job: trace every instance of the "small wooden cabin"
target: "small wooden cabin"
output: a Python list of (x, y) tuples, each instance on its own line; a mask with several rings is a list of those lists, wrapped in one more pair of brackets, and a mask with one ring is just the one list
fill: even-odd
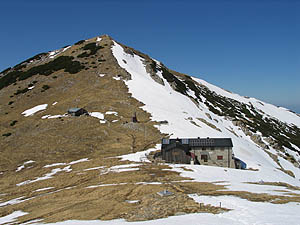
[(88, 111), (82, 108), (71, 108), (69, 109), (68, 110), (68, 114), (72, 116), (88, 115)]

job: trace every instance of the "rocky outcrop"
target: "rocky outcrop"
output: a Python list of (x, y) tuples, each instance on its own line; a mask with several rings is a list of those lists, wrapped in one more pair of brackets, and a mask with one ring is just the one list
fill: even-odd
[(277, 150), (282, 151), (283, 151), (283, 148), (271, 137), (266, 137), (265, 136), (264, 141), (268, 142), (271, 147)]
[(261, 148), (265, 149), (269, 149), (269, 146), (263, 142), (261, 135), (256, 134), (252, 134), (251, 136), (250, 134), (250, 139), (255, 143), (261, 147)]
[(250, 131), (245, 125), (242, 121), (237, 121), (235, 120), (231, 122), (234, 124), (232, 125), (240, 127), (242, 131), (243, 131), (245, 135), (250, 136), (251, 136), (252, 133)]
[(163, 79), (159, 77), (156, 73), (155, 69), (155, 67), (157, 71), (158, 70), (157, 67), (156, 62), (152, 61), (154, 60), (149, 59), (145, 59), (144, 62), (147, 73), (150, 74), (151, 78), (156, 82), (162, 85), (165, 85)]
[(242, 121), (232, 121), (233, 125), (240, 127), (241, 129), (245, 134), (245, 135), (250, 136), (250, 138), (251, 140), (262, 148), (265, 149), (269, 149), (269, 146), (262, 140), (262, 136), (258, 134), (253, 134), (245, 125)]

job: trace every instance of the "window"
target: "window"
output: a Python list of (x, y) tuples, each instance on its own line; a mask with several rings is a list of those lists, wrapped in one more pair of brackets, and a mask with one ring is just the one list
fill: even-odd
[(217, 160), (223, 160), (223, 156), (221, 155), (222, 156), (217, 156)]
[(182, 139), (182, 144), (189, 144), (189, 143), (188, 139)]
[(168, 139), (162, 139), (162, 144), (170, 144), (170, 140)]
[(208, 156), (206, 155), (201, 155), (201, 160), (205, 160), (203, 161), (206, 162), (208, 161)]

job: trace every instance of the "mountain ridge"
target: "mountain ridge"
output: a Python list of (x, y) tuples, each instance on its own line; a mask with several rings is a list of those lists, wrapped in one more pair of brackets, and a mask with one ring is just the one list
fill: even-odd
[[(5, 207), (0, 208), (0, 215), (4, 216), (17, 210), (30, 212), (19, 218), (22, 222), (42, 218), (47, 222), (59, 221), (69, 219), (110, 219), (123, 218), (130, 221), (155, 219), (173, 215), (177, 212), (204, 212), (196, 207), (187, 194), (204, 193), (219, 194), (218, 189), (249, 200), (256, 198), (262, 200), (257, 193), (250, 188), (249, 181), (258, 186), (261, 180), (274, 186), (276, 182), (297, 189), (299, 185), (300, 173), (298, 168), (300, 161), (300, 119), (296, 114), (253, 98), (243, 97), (217, 87), (203, 80), (171, 70), (163, 64), (147, 55), (117, 42), (107, 35), (77, 42), (71, 46), (35, 56), (2, 73), (0, 95), (1, 158), (0, 163), (1, 201)], [(201, 166), (156, 164), (148, 161), (147, 157), (151, 158), (150, 152), (160, 149), (159, 143), (162, 137), (200, 137), (221, 137), (232, 138), (234, 145), (233, 149), (235, 156), (246, 162), (249, 170), (245, 171)], [(157, 199), (155, 193), (167, 188), (175, 193), (173, 201), (183, 201), (182, 208), (168, 208), (165, 202)], [(271, 203), (277, 199), (288, 202), (299, 202), (297, 193), (292, 193), (295, 197), (285, 197), (272, 191), (268, 198)], [(73, 107), (82, 107), (89, 111), (90, 116), (71, 117), (66, 114), (67, 110)], [(166, 211), (162, 214), (151, 206), (156, 201), (160, 202), (160, 209), (165, 207)], [(140, 198), (140, 204), (129, 204), (123, 202)], [(219, 213), (218, 209), (207, 207), (204, 211)], [(137, 115), (139, 123), (131, 123), (133, 114)], [(52, 206), (46, 203), (52, 196), (56, 196)], [(59, 211), (54, 207), (60, 204), (67, 206)], [(143, 212), (143, 206), (152, 212), (151, 216)], [(86, 208), (88, 213), (81, 216), (80, 211)], [(210, 176), (205, 176), (200, 170), (207, 172)], [(37, 194), (40, 189), (44, 190), (42, 195)], [(102, 207), (103, 213), (94, 209)], [(239, 192), (247, 192), (247, 197)], [(113, 194), (112, 200), (106, 198)], [(219, 182), (224, 180), (230, 184)], [(160, 123), (167, 120), (167, 124)]]

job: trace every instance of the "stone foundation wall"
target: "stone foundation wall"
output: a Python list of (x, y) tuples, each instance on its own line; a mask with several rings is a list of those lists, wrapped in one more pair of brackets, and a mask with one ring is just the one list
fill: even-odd
[(234, 168), (234, 162), (232, 158), (232, 148), (208, 148), (204, 149), (195, 147), (190, 152), (194, 153), (198, 160), (201, 166), (202, 165), (216, 166), (223, 167), (227, 167)]

